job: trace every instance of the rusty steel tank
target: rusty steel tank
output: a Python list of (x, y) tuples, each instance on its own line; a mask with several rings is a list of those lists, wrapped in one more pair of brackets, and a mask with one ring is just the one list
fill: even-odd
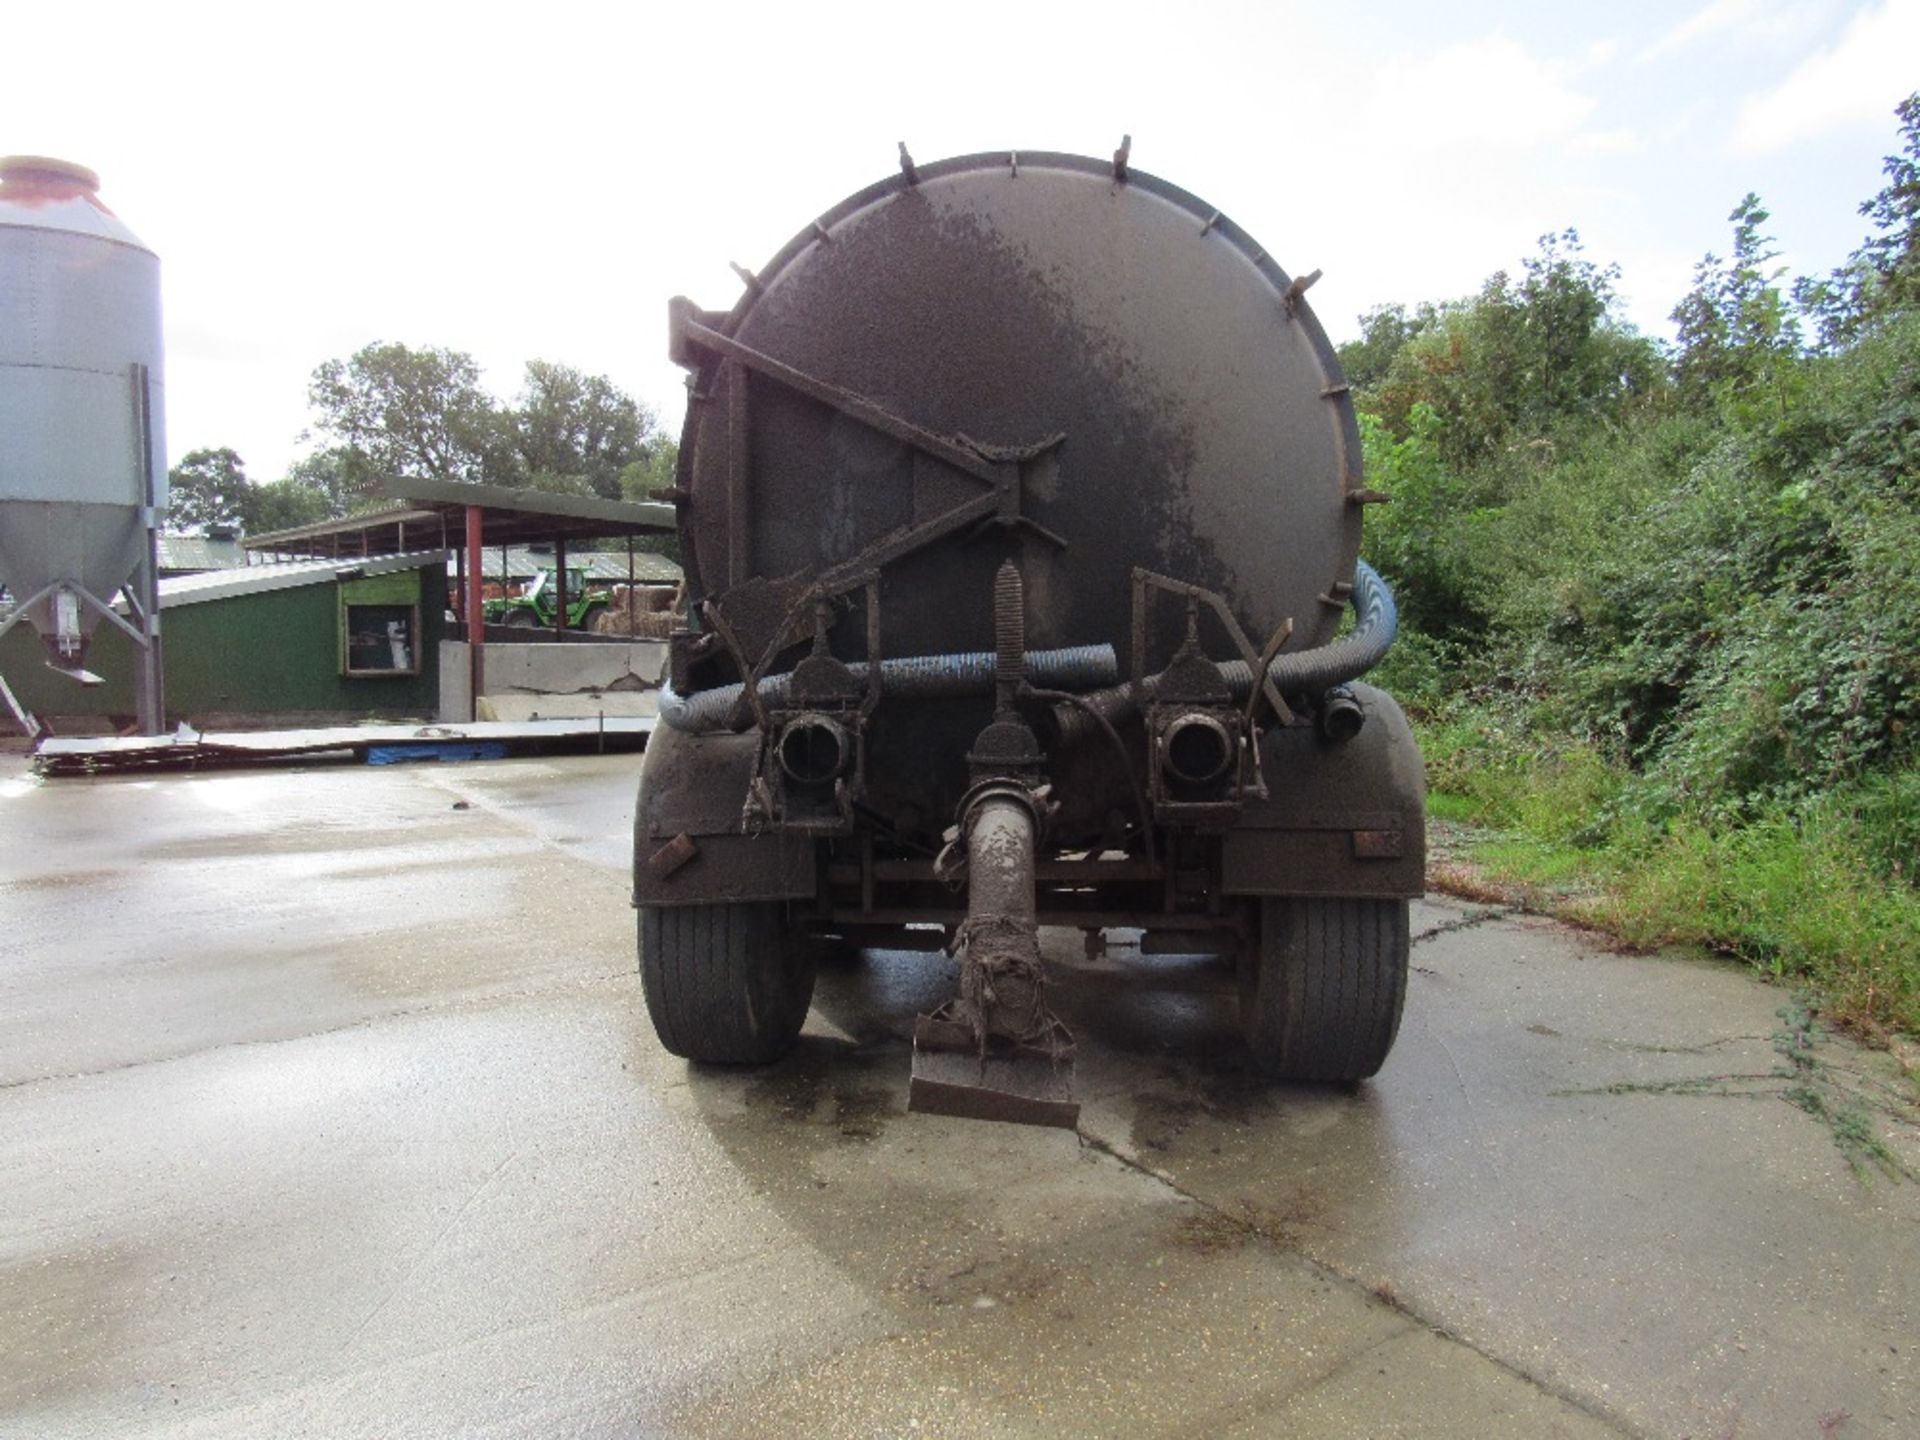
[(1138, 928), (1146, 952), (1220, 954), (1238, 967), (1242, 1029), (1251, 1063), (1277, 1078), (1346, 1083), (1374, 1074), (1392, 1047), (1406, 987), (1409, 900), (1424, 883), (1423, 769), (1407, 724), (1389, 695), (1357, 682), (1392, 643), (1394, 600), (1360, 555), (1367, 489), (1348, 386), (1304, 295), (1319, 272), (1295, 279), (1220, 210), (1131, 166), (1126, 142), (1110, 160), (1021, 151), (901, 166), (804, 227), (723, 313), (670, 302), (670, 354), (689, 371), (690, 401), (673, 489), (688, 580), (689, 624), (670, 639), (670, 683), (644, 765), (634, 836), (641, 975), (652, 1022), (669, 1051), (701, 1062), (768, 1063), (792, 1045), (807, 1014), (819, 943), (948, 950), (958, 962), (953, 1000), (916, 1020), (911, 1105), (920, 1110), (1072, 1125), (1072, 1037), (1049, 1006), (1039, 927)]

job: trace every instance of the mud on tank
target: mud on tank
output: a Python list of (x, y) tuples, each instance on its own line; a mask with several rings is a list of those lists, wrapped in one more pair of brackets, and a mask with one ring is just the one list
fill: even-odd
[(1036, 927), (1138, 927), (1148, 950), (1235, 956), (1246, 1045), (1260, 1070), (1283, 1079), (1350, 1083), (1376, 1073), (1394, 1043), (1407, 982), (1409, 901), (1424, 885), (1423, 767), (1406, 721), (1388, 694), (1355, 682), (1392, 643), (1393, 598), (1359, 556), (1366, 490), (1349, 388), (1297, 281), (1219, 210), (1129, 165), (1126, 145), (1110, 161), (1053, 153), (986, 154), (914, 165), (848, 198), (795, 236), (724, 314), (670, 302), (670, 353), (689, 370), (690, 401), (673, 489), (689, 586), (689, 628), (670, 639), (671, 686), (645, 759), (636, 820), (634, 882), (645, 1000), (663, 1045), (699, 1062), (769, 1063), (795, 1043), (813, 990), (811, 937), (921, 950), (937, 939), (960, 961), (955, 998), (916, 1021), (913, 1108), (1071, 1126), (1071, 1037), (1047, 1007)]

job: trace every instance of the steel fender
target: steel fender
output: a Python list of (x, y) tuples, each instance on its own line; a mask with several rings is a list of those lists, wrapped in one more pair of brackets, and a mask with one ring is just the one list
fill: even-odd
[(742, 815), (758, 750), (758, 734), (690, 734), (662, 725), (651, 734), (643, 762), (634, 825), (633, 904), (640, 906), (667, 906), (813, 898), (818, 880), (813, 840), (783, 833), (743, 834)]
[(1343, 743), (1324, 741), (1313, 727), (1276, 728), (1266, 735), (1263, 759), (1269, 800), (1249, 802), (1238, 826), (1222, 840), (1222, 886), (1227, 894), (1411, 899), (1425, 891), (1425, 769), (1409, 724), (1391, 695), (1368, 685), (1351, 686), (1367, 717), (1359, 735)]

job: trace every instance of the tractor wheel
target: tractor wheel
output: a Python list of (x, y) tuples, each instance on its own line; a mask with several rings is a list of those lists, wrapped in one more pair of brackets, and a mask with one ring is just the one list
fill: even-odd
[(1265, 1074), (1286, 1080), (1351, 1083), (1376, 1074), (1393, 1046), (1401, 1018), (1409, 967), (1409, 906), (1406, 900), (1269, 898), (1261, 900), (1257, 942), (1241, 962), (1241, 1023), (1255, 1066)]
[(527, 609), (516, 609), (508, 613), (504, 622), (509, 628), (524, 629), (533, 629), (540, 628), (541, 623), (537, 615)]
[(694, 1061), (760, 1065), (777, 1059), (791, 1049), (805, 1020), (814, 987), (813, 952), (791, 932), (780, 903), (761, 902), (641, 908), (639, 912), (640, 969), (647, 1008), (662, 1045), (671, 1053)]

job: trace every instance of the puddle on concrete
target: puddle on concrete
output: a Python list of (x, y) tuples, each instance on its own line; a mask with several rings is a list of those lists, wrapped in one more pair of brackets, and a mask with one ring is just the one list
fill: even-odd
[(876, 1139), (890, 1121), (906, 1113), (904, 1088), (890, 1083), (901, 1058), (890, 1046), (871, 1050), (849, 1042), (808, 1035), (790, 1056), (745, 1083), (740, 1098), (751, 1124), (773, 1119), (789, 1122), (816, 1136), (858, 1144)]
[(90, 870), (48, 871), (0, 881), (0, 890), (20, 892), (87, 888), (110, 884), (120, 879), (124, 872), (110, 869), (94, 869)]
[(125, 1377), (106, 1358), (124, 1348), (127, 1315), (145, 1281), (143, 1266), (131, 1252), (98, 1245), (82, 1249), (39, 1249), (29, 1262), (0, 1263), (0, 1392), (0, 1415), (23, 1419), (40, 1410), (52, 1410), (77, 1399), (109, 1393), (123, 1386)]

